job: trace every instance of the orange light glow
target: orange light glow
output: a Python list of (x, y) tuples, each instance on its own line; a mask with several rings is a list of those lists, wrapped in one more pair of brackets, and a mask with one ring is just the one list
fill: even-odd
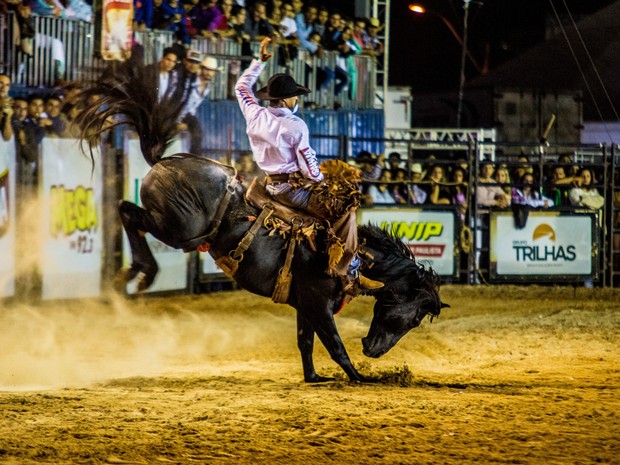
[(426, 11), (424, 7), (418, 4), (410, 4), (409, 7), (409, 9), (413, 12), (417, 14), (424, 14)]

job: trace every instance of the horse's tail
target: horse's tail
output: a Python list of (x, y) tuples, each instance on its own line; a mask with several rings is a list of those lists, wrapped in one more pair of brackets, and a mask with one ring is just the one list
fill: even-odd
[(90, 149), (98, 145), (102, 133), (120, 125), (132, 126), (139, 136), (142, 153), (150, 167), (159, 161), (177, 133), (177, 120), (184, 103), (181, 99), (164, 99), (158, 103), (157, 77), (152, 75), (149, 69), (131, 60), (120, 64), (115, 63), (104, 72), (100, 78), (86, 85), (80, 96), (81, 103), (84, 109), (76, 119), (81, 138), (87, 142)]

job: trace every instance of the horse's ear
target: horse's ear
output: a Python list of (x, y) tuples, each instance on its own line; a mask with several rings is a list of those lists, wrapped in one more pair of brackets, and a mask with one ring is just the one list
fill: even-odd
[(441, 307), (439, 308), (451, 308), (450, 305), (445, 303), (441, 302)]

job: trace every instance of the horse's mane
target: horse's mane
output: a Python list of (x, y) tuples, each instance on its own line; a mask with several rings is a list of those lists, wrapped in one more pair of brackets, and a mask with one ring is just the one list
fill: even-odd
[(428, 268), (416, 261), (412, 252), (406, 244), (387, 230), (371, 224), (358, 227), (358, 234), (361, 241), (366, 247), (370, 248), (376, 253), (380, 253), (385, 257), (381, 264), (375, 263), (375, 266), (380, 266), (384, 273), (396, 276), (403, 275), (414, 275), (417, 283), (416, 288), (439, 290), (440, 278), (432, 268)]
[(373, 224), (359, 226), (358, 231), (359, 236), (364, 239), (366, 244), (376, 250), (390, 256), (395, 255), (401, 258), (415, 261), (415, 258), (409, 248), (397, 237), (392, 234), (387, 230), (379, 227)]

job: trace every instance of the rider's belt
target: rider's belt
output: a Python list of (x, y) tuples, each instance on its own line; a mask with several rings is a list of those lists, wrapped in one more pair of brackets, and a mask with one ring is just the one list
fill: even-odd
[(267, 175), (265, 179), (267, 184), (275, 185), (284, 183), (288, 183), (290, 176), (295, 173), (278, 173), (280, 174), (275, 174)]

